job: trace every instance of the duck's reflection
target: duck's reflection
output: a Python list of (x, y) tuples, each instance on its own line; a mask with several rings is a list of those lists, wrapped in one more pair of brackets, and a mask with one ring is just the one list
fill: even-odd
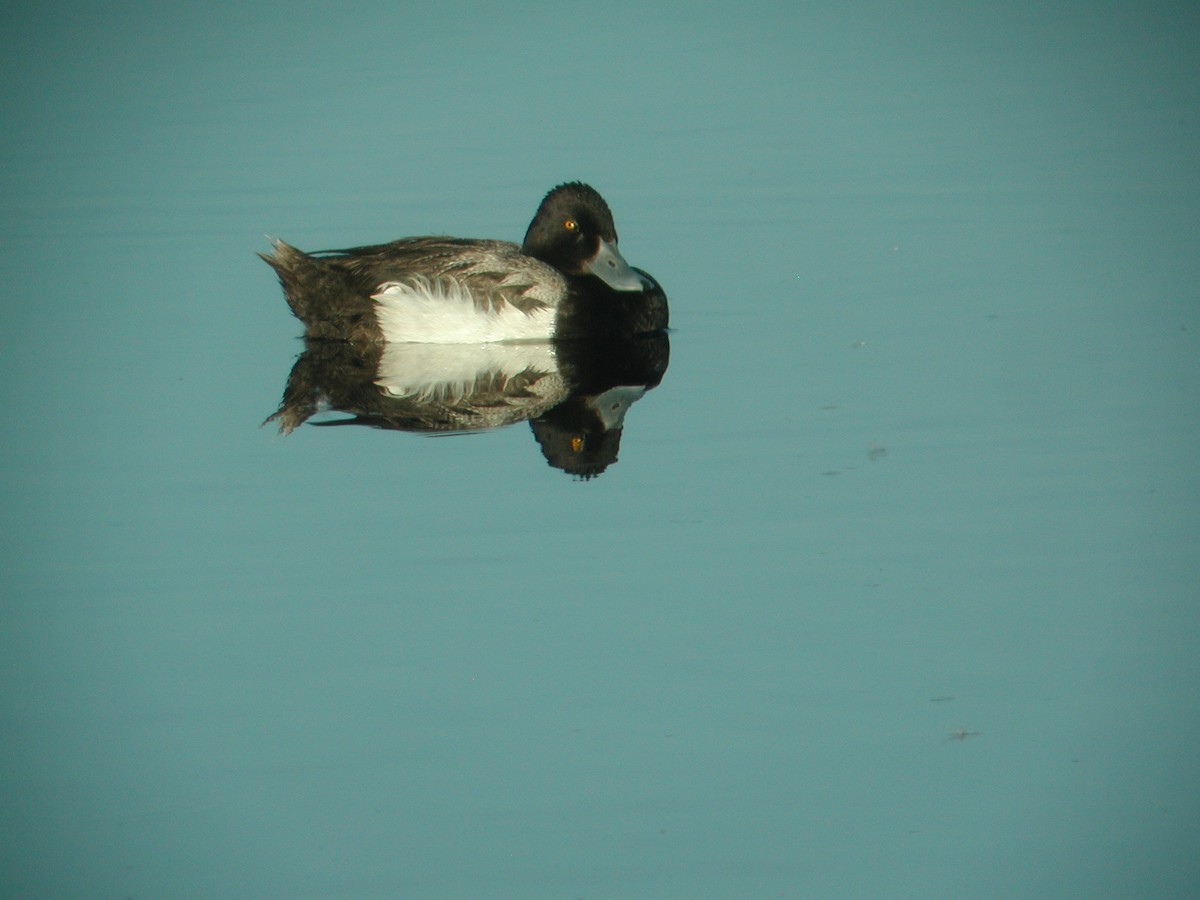
[(630, 406), (661, 381), (669, 362), (669, 338), (660, 333), (617, 341), (451, 345), (409, 343), (358, 344), (342, 341), (309, 340), (288, 377), (280, 408), (268, 418), (286, 435), (317, 413), (332, 410), (350, 414), (349, 418), (323, 419), (310, 424), (324, 426), (356, 425), (429, 434), (467, 433), (499, 428), (527, 420), (548, 463), (576, 477), (593, 478), (616, 462), (626, 413)]

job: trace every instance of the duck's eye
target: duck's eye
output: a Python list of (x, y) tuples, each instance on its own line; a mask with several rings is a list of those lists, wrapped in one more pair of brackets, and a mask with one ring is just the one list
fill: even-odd
[(569, 218), (564, 221), (563, 226), (566, 231), (571, 232), (577, 231), (579, 226), (576, 220)]

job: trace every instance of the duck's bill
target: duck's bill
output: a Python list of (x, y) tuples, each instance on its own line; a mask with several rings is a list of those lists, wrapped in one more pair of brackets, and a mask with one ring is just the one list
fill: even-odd
[(635, 272), (619, 253), (615, 244), (601, 240), (596, 255), (584, 265), (586, 270), (600, 279), (611, 288), (618, 291), (643, 291), (646, 285), (642, 277)]

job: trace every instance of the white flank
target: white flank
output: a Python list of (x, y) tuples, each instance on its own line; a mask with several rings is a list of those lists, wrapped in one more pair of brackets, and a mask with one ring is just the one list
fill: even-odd
[(407, 343), (389, 343), (384, 348), (377, 370), (375, 383), (390, 396), (421, 401), (459, 402), (470, 397), (478, 383), (489, 383), (499, 376), (503, 381), (525, 372), (556, 375), (558, 370), (557, 360), (553, 346), (547, 343), (508, 344), (492, 343), (481, 346)]
[(540, 308), (528, 314), (508, 304), (502, 304), (499, 309), (480, 309), (466, 286), (450, 278), (428, 279), (416, 277), (407, 282), (387, 282), (380, 285), (372, 298), (377, 304), (377, 318), (386, 342), (472, 344), (511, 340), (543, 340), (552, 336), (555, 316), (553, 308)]

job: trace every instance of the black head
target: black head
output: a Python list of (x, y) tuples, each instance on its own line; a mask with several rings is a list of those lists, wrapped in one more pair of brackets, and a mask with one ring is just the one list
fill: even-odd
[(549, 264), (568, 276), (596, 276), (616, 291), (642, 291), (645, 284), (616, 251), (617, 237), (611, 211), (599, 193), (585, 183), (573, 182), (558, 186), (548, 193), (540, 205), (526, 233), (522, 249), (524, 253)]

